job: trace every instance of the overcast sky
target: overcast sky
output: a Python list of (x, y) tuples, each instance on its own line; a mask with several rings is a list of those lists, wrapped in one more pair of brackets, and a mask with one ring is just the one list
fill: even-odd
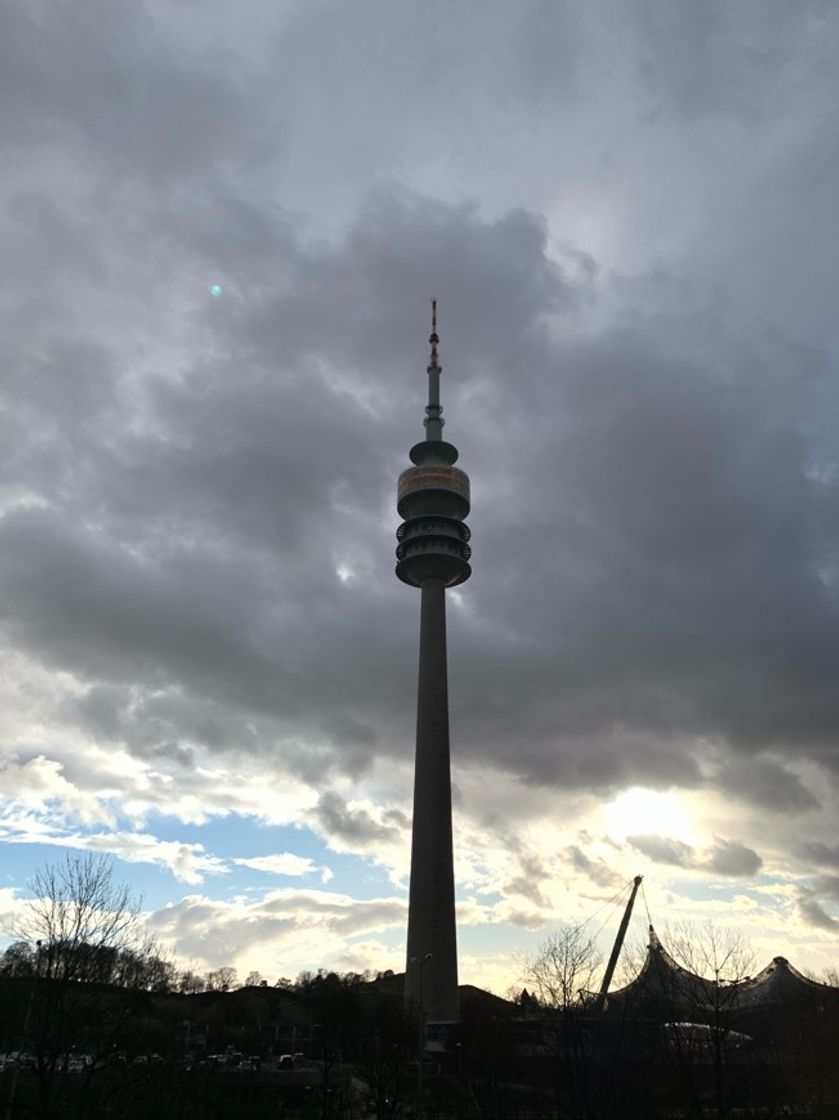
[(293, 977), (302, 968), (401, 969), (404, 960), (419, 596), (394, 578), (395, 480), (422, 428), (430, 296), (439, 298), (445, 428), (473, 482), (473, 580), (449, 596), (449, 647), (461, 979), (503, 992), (519, 975), (518, 959), (563, 922), (593, 921), (607, 940), (619, 918), (605, 903), (641, 873), (653, 922), (714, 919), (751, 937), (760, 962), (779, 953), (816, 972), (835, 965), (839, 912), (839, 458), (836, 294), (839, 289), (839, 12), (832, 0), (568, 0), (200, 0), (4, 0), (0, 6), (0, 317), (0, 911), (12, 915), (34, 870), (66, 848), (114, 852), (118, 876), (144, 895), (150, 926), (180, 960)]

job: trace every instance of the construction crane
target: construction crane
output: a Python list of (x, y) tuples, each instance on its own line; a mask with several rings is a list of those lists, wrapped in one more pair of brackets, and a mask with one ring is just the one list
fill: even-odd
[(632, 889), (624, 912), (604, 975), (601, 987), (595, 1002), (595, 1010), (599, 1012), (603, 1010), (609, 989), (625, 938), (638, 890), (643, 880), (643, 876), (636, 876), (633, 881)]

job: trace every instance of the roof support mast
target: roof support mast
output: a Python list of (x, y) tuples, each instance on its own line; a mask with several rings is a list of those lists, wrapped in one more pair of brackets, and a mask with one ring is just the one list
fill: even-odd
[(606, 969), (601, 987), (596, 1000), (596, 1010), (601, 1012), (604, 1007), (609, 989), (625, 938), (638, 890), (643, 880), (643, 876), (636, 876), (633, 881), (633, 885)]

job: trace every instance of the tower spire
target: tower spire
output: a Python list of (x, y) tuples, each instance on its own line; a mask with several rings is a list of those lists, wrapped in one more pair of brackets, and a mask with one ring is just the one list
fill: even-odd
[(434, 368), (438, 368), (438, 361), (437, 346), (439, 342), (439, 337), (437, 333), (437, 302), (436, 298), (432, 298), (432, 332), (428, 339), (431, 346), (431, 352), (429, 366)]
[(437, 333), (437, 299), (432, 298), (432, 331), (429, 337), (429, 341), (431, 349), (427, 372), (429, 377), (428, 390), (428, 403), (426, 407), (426, 417), (423, 423), (426, 430), (426, 439), (430, 441), (441, 441), (444, 422), (442, 415), (443, 410), (440, 401), (439, 381), (441, 370), (439, 364), (437, 347), (439, 343), (439, 337)]

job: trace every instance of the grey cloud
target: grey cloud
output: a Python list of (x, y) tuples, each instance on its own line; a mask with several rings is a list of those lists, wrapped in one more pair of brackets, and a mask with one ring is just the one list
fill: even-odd
[[(61, 490), (62, 508), (19, 512), (5, 521), (7, 575), (18, 602), (15, 636), (84, 676), (158, 684), (156, 666), (189, 690), (230, 702), (230, 689), (244, 688), (255, 711), (295, 719), (316, 676), (304, 666), (324, 653), (312, 635), (326, 621), (335, 651), (335, 685), (344, 697), (339, 711), (323, 707), (323, 735), (341, 744), (341, 766), (361, 766), (380, 735), (369, 719), (369, 681), (389, 682), (380, 697), (408, 695), (410, 686), (400, 689), (386, 633), (378, 648), (368, 643), (375, 667), (358, 659), (359, 608), (371, 591), (380, 604), (366, 618), (383, 617), (382, 602), (394, 596), (390, 574), (391, 533), (355, 507), (360, 500), (389, 496), (392, 483), (373, 451), (383, 429), (317, 376), (304, 379), (287, 369), (268, 383), (259, 364), (232, 383), (228, 371), (211, 371), (209, 384), (194, 376), (178, 384), (152, 381), (148, 387), (148, 435), (128, 434), (116, 451), (111, 441), (114, 419), (121, 421), (125, 387), (118, 376), (105, 376), (97, 396), (109, 423), (98, 434), (87, 411), (49, 409), (55, 394), (32, 398), (31, 382), (21, 380), (20, 407), (30, 407), (32, 426), (52, 425), (34, 448), (21, 440), (30, 482), (39, 491), (49, 484), (54, 461), (74, 465)], [(430, 217), (437, 223), (437, 252), (460, 231), (465, 239), (462, 256), (497, 277), (515, 256), (517, 243), (523, 235), (521, 271), (543, 240), (540, 224), (521, 214), (486, 227), (470, 213), (425, 205), (419, 214), (400, 206), (393, 211), (421, 253)], [(331, 572), (346, 545), (385, 583), (385, 598), (368, 580), (344, 593)], [(383, 231), (369, 240), (370, 273), (391, 253), (376, 283), (393, 287), (400, 270)], [(70, 387), (87, 364), (65, 348), (50, 363), (62, 386)], [(79, 524), (78, 513), (95, 501), (101, 519), (94, 533)], [(321, 592), (311, 598), (312, 548), (321, 552)], [(329, 344), (361, 350), (355, 327)], [(391, 354), (397, 354), (394, 327), (371, 332), (371, 338), (392, 338)], [(425, 245), (425, 267), (430, 280), (435, 260)], [(541, 306), (539, 287), (532, 284), (531, 309)], [(307, 587), (305, 614), (294, 584)], [(545, 266), (548, 298), (557, 283)], [(375, 553), (358, 533), (360, 528), (376, 543)], [(166, 728), (165, 741), (178, 739), (178, 728)], [(406, 317), (413, 280), (403, 293)], [(35, 549), (37, 564), (26, 562), (27, 549)], [(295, 362), (295, 352), (285, 349), (283, 362)]]
[(68, 211), (58, 199), (31, 190), (18, 192), (9, 198), (6, 214), (15, 224), (6, 245), (20, 280), (30, 283), (46, 283), (56, 290), (58, 281), (78, 283), (80, 278), (91, 284), (104, 283), (108, 277), (108, 266), (99, 240), (91, 238), (91, 226)]
[(839, 875), (831, 874), (824, 874), (813, 877), (812, 884), (799, 887), (797, 902), (799, 914), (806, 923), (817, 928), (833, 931), (839, 928), (839, 920), (829, 914), (822, 903), (822, 900), (828, 900), (835, 908), (839, 903)]
[(778, 811), (797, 811), (818, 807), (819, 801), (812, 792), (803, 785), (801, 779), (786, 767), (771, 759), (763, 758), (729, 760), (715, 776), (714, 781), (720, 789), (761, 806)]
[(254, 110), (230, 64), (236, 61), (229, 53), (222, 69), (209, 57), (188, 59), (160, 34), (145, 4), (107, 3), (99, 0), (84, 7), (64, 6), (40, 13), (37, 5), (14, 2), (4, 5), (0, 25), (4, 50), (0, 123), (7, 145), (30, 150), (39, 145), (81, 145), (88, 158), (99, 157), (110, 176), (151, 178), (206, 172), (239, 158), (255, 159), (264, 147), (257, 125), (247, 117)]
[[(17, 0), (3, 7), (0, 128), (16, 158), (6, 178), (0, 220), (14, 284), (3, 302), (0, 483), (27, 497), (0, 522), (0, 623), (7, 641), (47, 667), (71, 672), (85, 692), (55, 714), (92, 736), (177, 765), (199, 747), (221, 758), (244, 749), (323, 788), (337, 774), (359, 777), (375, 758), (410, 759), (418, 602), (393, 579), (394, 481), (422, 419), (427, 296), (440, 296), (446, 427), (474, 481), (474, 577), (450, 617), (454, 761), (506, 769), (525, 783), (608, 792), (633, 784), (700, 786), (707, 780), (753, 802), (795, 815), (816, 805), (789, 765), (810, 761), (839, 777), (835, 557), (839, 548), (839, 497), (827, 356), (832, 352), (836, 160), (825, 138), (836, 86), (835, 28), (819, 4), (772, 6), (766, 15), (668, 4), (613, 6), (614, 21), (535, 0), (487, 15), (469, 2), (447, 11), (444, 43), (425, 5), (366, 2), (360, 12), (308, 4), (258, 5), (259, 42), (218, 4), (199, 22), (158, 4), (65, 5), (55, 17)], [(351, 817), (341, 800), (321, 802), (319, 826), (360, 845), (404, 829), (403, 819)], [(724, 846), (693, 858), (747, 871), (759, 857)], [(605, 247), (600, 252), (556, 242), (590, 234)], [(651, 847), (680, 866), (683, 850)], [(213, 279), (224, 282), (223, 299), (206, 297)], [(804, 345), (789, 330), (816, 324)], [(609, 869), (580, 867), (597, 883)]]
[[(197, 738), (220, 750), (231, 734), (198, 719), (208, 697), (222, 727), (259, 724), (261, 750), (284, 742), (280, 755), (315, 777), (336, 768), (359, 775), (375, 753), (409, 754), (416, 605), (392, 578), (392, 482), (420, 422), (424, 341), (416, 317), (429, 289), (441, 296), (446, 413), (475, 485), (475, 579), (465, 588), (472, 614), (452, 618), (452, 694), (459, 755), (510, 768), (526, 780), (609, 790), (631, 783), (699, 785), (698, 752), (673, 748), (673, 738), (707, 737), (744, 754), (792, 743), (822, 759), (836, 714), (834, 603), (813, 572), (833, 546), (839, 527), (827, 508), (836, 487), (807, 477), (807, 450), (798, 419), (819, 360), (770, 336), (738, 338), (716, 312), (671, 293), (668, 313), (651, 313), (663, 281), (621, 282), (627, 325), (591, 335), (572, 331), (589, 299), (588, 280), (548, 259), (544, 224), (521, 210), (488, 222), (470, 208), (396, 196), (362, 212), (346, 239), (308, 249), (279, 217), (292, 276), (202, 313), (216, 353), (180, 375), (147, 379), (139, 397), (111, 349), (96, 353), (98, 411), (52, 410), (51, 395), (23, 377), (15, 385), (28, 430), (14, 432), (16, 470), (51, 505), (8, 514), (2, 527), (8, 632), (31, 651), (96, 683), (155, 691), (174, 680), (183, 693), (178, 715), (170, 710), (157, 743)], [(88, 377), (85, 353), (55, 342), (47, 365), (59, 385)], [(778, 798), (783, 775), (762, 759), (754, 768), (762, 798)], [(788, 778), (786, 805), (806, 808), (807, 793)], [(358, 576), (342, 586), (334, 569), (345, 560)], [(734, 785), (747, 789), (742, 761), (727, 771)], [(557, 340), (544, 327), (551, 315), (566, 323)], [(259, 239), (245, 229), (249, 255), (259, 256)], [(235, 245), (240, 233), (234, 220), (223, 236)], [(274, 222), (264, 209), (246, 221)]]
[(819, 841), (813, 841), (801, 845), (800, 851), (802, 856), (820, 866), (839, 869), (839, 845), (832, 846)]
[(357, 936), (374, 930), (402, 928), (407, 920), (407, 906), (404, 900), (395, 899), (391, 900), (381, 900), (355, 912), (348, 912), (337, 917), (332, 924), (335, 931), (345, 937)]
[(319, 825), (329, 837), (367, 847), (383, 840), (393, 840), (398, 838), (401, 830), (390, 825), (384, 825), (374, 820), (366, 810), (352, 810), (341, 796), (333, 792), (326, 792), (320, 796), (314, 815)]
[[(827, 10), (821, 0), (814, 0), (793, 8), (782, 3), (757, 4), (749, 2), (734, 7), (722, 4), (696, 5), (660, 2), (633, 4), (646, 60), (640, 72), (660, 112), (666, 104), (691, 118), (709, 116), (724, 119), (739, 113), (754, 121), (770, 111), (765, 101), (766, 89), (791, 84), (790, 94), (794, 96), (793, 78), (799, 73), (800, 53), (809, 38), (814, 47), (819, 19)], [(670, 50), (661, 49), (664, 42), (670, 44)]]
[(280, 913), (290, 910), (296, 914), (298, 921), (302, 922), (324, 918), (331, 928), (345, 936), (350, 936), (400, 924), (406, 917), (406, 903), (400, 899), (349, 900), (334, 897), (325, 892), (319, 893), (287, 890), (264, 899), (263, 905), (267, 912)]
[[(762, 359), (711, 333), (703, 346), (709, 366), (694, 366), (697, 358), (675, 349), (668, 362), (650, 353), (643, 364), (631, 354), (641, 337), (625, 336), (619, 358), (608, 351), (618, 341), (601, 339), (589, 352), (565, 356), (565, 377), (538, 382), (556, 398), (552, 408), (544, 401), (539, 415), (555, 417), (559, 428), (544, 478), (562, 480), (553, 497), (536, 483), (535, 508), (550, 508), (554, 517), (542, 541), (538, 521), (528, 532), (529, 555), (537, 557), (530, 584), (543, 580), (543, 596), (532, 596), (526, 620), (519, 619), (554, 675), (558, 729), (573, 718), (590, 682), (597, 682), (600, 720), (666, 733), (675, 726), (748, 748), (796, 739), (820, 748), (833, 704), (828, 684), (837, 657), (832, 627), (833, 604), (814, 575), (812, 551), (826, 531), (835, 533), (835, 520), (823, 506), (828, 493), (806, 481), (804, 444), (782, 417), (799, 373), (775, 371), (780, 393), (769, 406), (758, 384)], [(544, 628), (560, 618), (564, 643), (549, 661), (543, 653), (554, 645)], [(474, 592), (487, 610), (495, 585)], [(529, 436), (539, 445), (552, 446), (537, 424)], [(560, 597), (563, 605), (555, 616), (539, 606)], [(591, 706), (587, 719), (589, 735), (596, 717)], [(722, 349), (712, 360), (708, 345)], [(680, 751), (675, 764), (689, 764)]]
[(198, 744), (216, 749), (244, 747), (253, 736), (252, 730), (231, 719), (228, 712), (209, 701), (200, 710), (186, 697), (174, 690), (164, 690), (148, 695), (143, 690), (125, 686), (102, 684), (91, 686), (85, 694), (63, 705), (61, 713), (64, 718), (80, 725), (91, 733), (95, 739), (126, 744), (137, 757), (167, 758), (190, 769), (196, 764), (191, 746)]
[(543, 910), (531, 911), (515, 908), (511, 908), (506, 918), (510, 923), (530, 931), (542, 929), (545, 925), (546, 917)]
[(543, 909), (547, 908), (549, 904), (541, 889), (543, 884), (551, 878), (550, 869), (542, 857), (527, 848), (515, 838), (511, 838), (510, 846), (516, 857), (518, 874), (513, 875), (503, 886), (503, 893), (507, 896), (518, 896)]
[(746, 846), (736, 842), (721, 839), (717, 839), (707, 859), (705, 865), (710, 872), (735, 877), (749, 877), (755, 875), (762, 868), (763, 861), (757, 853)]
[(383, 814), (383, 819), (393, 824), (399, 829), (404, 830), (410, 828), (411, 822), (409, 817), (398, 808), (389, 808)]
[(517, 876), (504, 882), (502, 889), (505, 896), (509, 898), (517, 896), (524, 899), (540, 909), (547, 909), (548, 903), (537, 882), (525, 876)]
[(653, 835), (635, 835), (627, 837), (627, 841), (640, 852), (655, 862), (673, 865), (680, 867), (689, 867), (694, 865), (694, 849), (689, 845), (681, 841), (671, 838)]
[(600, 887), (613, 887), (623, 882), (622, 877), (613, 872), (601, 857), (590, 857), (579, 845), (572, 845), (567, 851), (567, 856), (575, 870), (585, 875), (596, 885)]
[(814, 890), (820, 895), (828, 898), (834, 902), (839, 903), (839, 875), (821, 875), (815, 877), (813, 881)]
[(828, 914), (818, 900), (809, 893), (803, 891), (796, 902), (800, 916), (809, 925), (832, 932), (839, 928), (839, 921)]
[(528, 851), (524, 851), (519, 857), (519, 862), (522, 872), (531, 879), (539, 879), (547, 877), (548, 873), (548, 866), (543, 858), (535, 853)]
[(710, 849), (701, 851), (684, 842), (671, 837), (652, 835), (637, 835), (627, 837), (627, 842), (656, 863), (667, 864), (687, 869), (705, 870), (711, 873), (735, 877), (751, 877), (759, 871), (763, 862), (758, 854), (746, 846), (734, 841), (717, 838)]
[[(214, 564), (207, 556), (195, 567), (188, 556), (175, 557), (169, 571), (162, 575), (137, 562), (114, 540), (70, 524), (48, 511), (33, 510), (11, 513), (3, 520), (4, 575), (17, 600), (20, 635), (38, 645), (52, 641), (54, 656), (82, 673), (104, 678), (113, 674), (147, 673), (151, 682), (166, 683), (159, 671), (167, 659), (190, 666), (195, 658), (207, 658), (207, 669), (212, 670), (212, 659), (228, 657), (236, 620), (235, 609), (222, 591), (232, 574), (231, 561), (221, 557)], [(236, 658), (255, 667), (260, 657), (240, 629)]]

